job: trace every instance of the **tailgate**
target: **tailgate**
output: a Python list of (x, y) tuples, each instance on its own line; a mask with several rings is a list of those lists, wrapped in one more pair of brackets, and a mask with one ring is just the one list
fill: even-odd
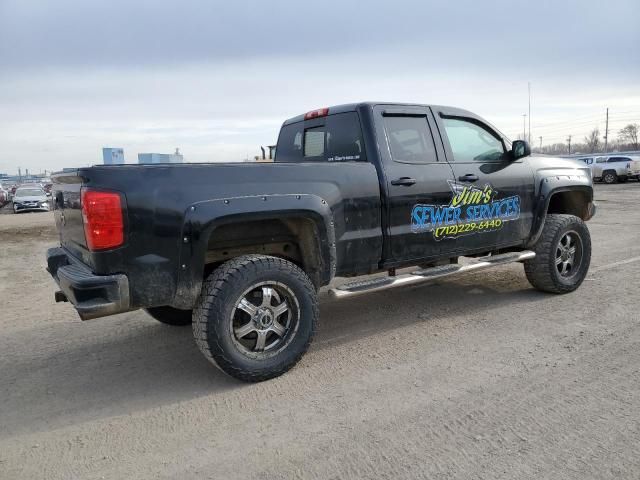
[(640, 175), (640, 160), (632, 160), (630, 163), (630, 167), (631, 175)]
[(52, 200), (56, 225), (59, 233), (61, 245), (77, 256), (82, 257), (87, 250), (82, 216), (80, 196), (80, 191), (83, 179), (77, 170), (59, 173), (52, 176)]

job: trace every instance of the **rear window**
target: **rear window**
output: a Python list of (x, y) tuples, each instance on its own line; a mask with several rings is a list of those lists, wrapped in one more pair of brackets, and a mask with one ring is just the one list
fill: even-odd
[(356, 161), (366, 161), (359, 118), (355, 111), (327, 116), (319, 125), (317, 120), (313, 120), (313, 126), (308, 126), (310, 122), (300, 122), (284, 126), (281, 130), (278, 142), (275, 162), (301, 162), (324, 161), (333, 162)]

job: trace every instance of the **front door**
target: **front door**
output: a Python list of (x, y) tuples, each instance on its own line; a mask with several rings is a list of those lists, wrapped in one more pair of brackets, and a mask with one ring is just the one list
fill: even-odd
[(437, 131), (429, 108), (420, 106), (392, 106), (378, 105), (374, 110), (377, 138), (381, 140), (379, 146), (384, 168), (387, 193), (387, 237), (390, 241), (385, 247), (385, 263), (389, 265), (405, 263), (412, 260), (423, 260), (448, 254), (455, 250), (456, 241), (441, 234), (442, 226), (455, 224), (452, 212), (440, 208), (449, 204), (452, 193), (453, 172), (445, 159), (441, 142), (437, 141)]
[(508, 151), (508, 141), (493, 128), (480, 118), (459, 110), (433, 106), (433, 112), (442, 137), (448, 160), (452, 167), (455, 179), (455, 192), (451, 205), (460, 209), (460, 220), (457, 230), (453, 234), (457, 241), (457, 247), (463, 253), (512, 246), (522, 243), (530, 235), (533, 219), (534, 197), (534, 177), (526, 157), (513, 162)]

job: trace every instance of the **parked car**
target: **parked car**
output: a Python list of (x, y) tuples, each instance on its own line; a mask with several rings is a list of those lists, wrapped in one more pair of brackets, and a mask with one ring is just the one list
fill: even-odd
[[(230, 375), (246, 381), (260, 381), (280, 375), (292, 367), (308, 349), (318, 324), (317, 290), (337, 277), (354, 277), (387, 270), (389, 276), (353, 281), (329, 290), (331, 296), (342, 299), (520, 261), (532, 286), (545, 292), (564, 293), (577, 289), (587, 275), (591, 253), (590, 235), (585, 223), (595, 214), (591, 173), (583, 162), (531, 155), (526, 141), (511, 141), (479, 116), (457, 108), (424, 105), (361, 103), (314, 110), (283, 122), (274, 163), (250, 163), (94, 166), (52, 176), (55, 220), (62, 244), (47, 251), (48, 270), (60, 287), (55, 300), (71, 302), (83, 320), (144, 308), (154, 318), (169, 325), (192, 325), (196, 344), (208, 359)], [(413, 266), (418, 269), (398, 276), (395, 269)], [(473, 257), (470, 263), (458, 264), (459, 256)]]
[(630, 178), (640, 178), (640, 159), (630, 156), (617, 154), (608, 156), (599, 156), (595, 157), (595, 162), (592, 167), (593, 179), (601, 181), (605, 183), (610, 184), (621, 182), (625, 182)]
[(44, 191), (40, 187), (22, 186), (17, 188), (13, 197), (13, 209), (14, 213), (18, 213), (28, 211), (49, 211), (50, 206), (49, 203), (49, 199)]
[(9, 190), (5, 189), (1, 184), (0, 186), (0, 206), (2, 206), (6, 204), (9, 200), (9, 196), (10, 196)]

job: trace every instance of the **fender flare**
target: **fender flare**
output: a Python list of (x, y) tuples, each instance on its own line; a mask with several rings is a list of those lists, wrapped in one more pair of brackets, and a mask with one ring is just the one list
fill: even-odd
[(562, 174), (564, 175), (551, 175), (541, 179), (539, 183), (539, 193), (536, 203), (537, 207), (534, 213), (532, 226), (528, 241), (526, 243), (527, 248), (533, 246), (539, 238), (543, 230), (551, 198), (558, 193), (570, 191), (579, 191), (585, 193), (589, 203), (593, 203), (593, 188), (591, 179), (583, 175)]
[(306, 218), (312, 220), (318, 230), (321, 266), (320, 271), (322, 284), (328, 284), (335, 275), (336, 267), (336, 244), (333, 214), (327, 202), (317, 195), (301, 193), (297, 194), (278, 194), (222, 198), (197, 202), (189, 206), (185, 212), (179, 251), (178, 278), (176, 292), (172, 305), (178, 308), (192, 308), (200, 294), (204, 277), (205, 259), (209, 240), (218, 227), (232, 223), (284, 218)]

